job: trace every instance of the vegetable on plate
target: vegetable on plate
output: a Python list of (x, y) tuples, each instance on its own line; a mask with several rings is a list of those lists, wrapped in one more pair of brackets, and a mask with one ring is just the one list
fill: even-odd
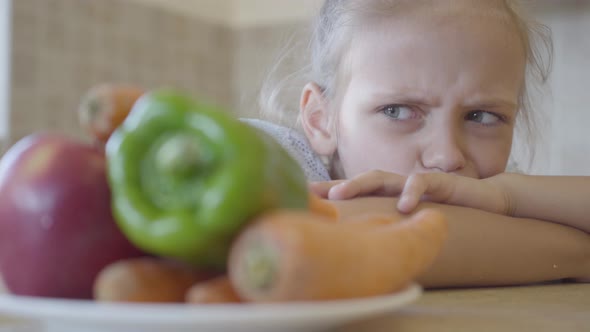
[(145, 94), (136, 102), (131, 112), (107, 142), (106, 150), (110, 185), (113, 197), (113, 211), (120, 228), (136, 246), (154, 255), (176, 259), (201, 267), (225, 269), (227, 256), (231, 242), (235, 236), (254, 216), (271, 209), (308, 209), (309, 195), (305, 176), (298, 163), (271, 137), (219, 109), (198, 103), (182, 94), (168, 91), (158, 91)]

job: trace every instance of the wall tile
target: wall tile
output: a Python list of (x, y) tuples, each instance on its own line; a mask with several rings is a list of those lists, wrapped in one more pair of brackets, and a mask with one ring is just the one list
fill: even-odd
[(233, 44), (230, 30), (219, 26), (196, 21), (187, 17), (161, 9), (141, 5), (133, 1), (123, 0), (13, 0), (13, 61), (11, 111), (11, 143), (30, 133), (43, 130), (56, 130), (79, 137), (83, 136), (75, 115), (80, 97), (93, 85), (104, 82), (121, 82), (138, 84), (150, 89), (167, 86), (182, 89), (211, 99), (216, 103), (230, 106), (231, 96), (231, 58)]

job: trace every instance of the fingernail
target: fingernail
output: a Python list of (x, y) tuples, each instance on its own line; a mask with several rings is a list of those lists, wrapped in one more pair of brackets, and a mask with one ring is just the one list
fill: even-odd
[(344, 183), (343, 183), (336, 185), (331, 188), (330, 189), (328, 193), (328, 197), (331, 199), (337, 200), (342, 198), (342, 188), (344, 188)]
[(332, 187), (328, 192), (328, 198), (331, 200), (335, 200), (339, 199), (337, 193), (338, 192), (333, 189), (336, 187)]
[(399, 211), (405, 213), (409, 212), (411, 210), (410, 207), (410, 203), (411, 203), (409, 198), (405, 196), (404, 196), (399, 199), (397, 206)]
[(341, 182), (343, 183), (340, 183), (332, 187), (331, 189), (339, 190), (339, 188), (343, 188), (346, 184), (346, 182)]

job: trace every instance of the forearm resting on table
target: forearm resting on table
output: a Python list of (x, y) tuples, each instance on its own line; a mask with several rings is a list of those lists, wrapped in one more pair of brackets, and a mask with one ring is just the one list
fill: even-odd
[[(524, 284), (572, 278), (573, 279), (590, 277), (590, 236), (574, 228), (538, 220), (514, 218), (463, 207), (430, 203), (421, 203), (417, 210), (429, 207), (438, 208), (447, 215), (449, 224), (449, 237), (442, 252), (430, 269), (418, 279), (424, 287), (494, 286)], [(344, 218), (365, 213), (389, 213), (393, 215), (399, 215), (395, 207), (398, 198), (380, 197), (365, 197), (347, 200), (333, 201)]]
[[(508, 213), (516, 217), (531, 218), (555, 222), (574, 227), (584, 231), (590, 234), (590, 176), (541, 176), (505, 173), (497, 176), (497, 179), (507, 189), (511, 201)], [(496, 179), (490, 178), (493, 182)]]

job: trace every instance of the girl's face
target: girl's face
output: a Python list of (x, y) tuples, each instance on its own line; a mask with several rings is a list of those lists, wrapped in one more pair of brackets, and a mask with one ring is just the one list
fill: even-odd
[(355, 36), (345, 62), (346, 80), (333, 102), (340, 107), (329, 115), (337, 114), (336, 121), (329, 131), (330, 139), (324, 138), (323, 145), (317, 135), (310, 138), (314, 147), (332, 146), (335, 153), (334, 178), (349, 178), (364, 172), (377, 169), (405, 175), (424, 172), (446, 172), (476, 178), (489, 177), (504, 171), (511, 149), (515, 117), (517, 112), (519, 95), (524, 83), (525, 57), (521, 41), (515, 28), (502, 19), (488, 15), (454, 15), (450, 12), (445, 14), (425, 13), (407, 18), (397, 18), (367, 28)]

